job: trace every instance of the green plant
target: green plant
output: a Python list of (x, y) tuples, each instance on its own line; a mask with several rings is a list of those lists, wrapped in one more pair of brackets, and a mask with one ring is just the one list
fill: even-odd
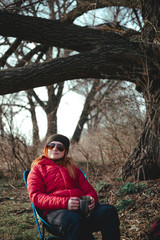
[(118, 201), (117, 200), (116, 207), (118, 211), (122, 211), (129, 208), (130, 206), (134, 204), (134, 201), (131, 199), (122, 199)]
[(147, 189), (146, 194), (150, 196), (154, 196), (155, 194), (150, 190), (152, 189)]
[(122, 178), (115, 178), (116, 183), (117, 182), (121, 182), (122, 180)]
[(139, 183), (138, 186), (139, 189), (145, 189), (149, 186), (145, 183)]
[(99, 191), (104, 191), (109, 188), (107, 187), (110, 187), (110, 184), (106, 183), (108, 182), (99, 181), (96, 185), (95, 189), (97, 190), (95, 191), (101, 192)]
[(141, 183), (137, 185), (135, 183), (131, 182), (127, 182), (127, 183), (121, 186), (120, 187), (119, 191), (116, 193), (119, 195), (129, 194), (133, 194), (138, 192), (142, 190), (143, 189), (147, 188), (147, 184)]

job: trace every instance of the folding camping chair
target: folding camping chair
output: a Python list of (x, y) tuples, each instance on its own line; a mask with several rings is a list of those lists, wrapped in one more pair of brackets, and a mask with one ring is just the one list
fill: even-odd
[[(56, 234), (54, 228), (50, 225), (39, 215), (38, 211), (32, 202), (31, 203), (31, 204), (34, 215), (36, 223), (36, 224), (40, 238), (42, 240), (49, 240), (53, 239), (58, 240), (58, 239), (60, 240), (61, 239), (62, 240), (63, 238), (57, 235)], [(23, 178), (27, 189), (28, 191), (27, 184), (27, 178), (30, 171), (31, 170), (25, 170), (23, 174)], [(45, 235), (45, 230), (46, 228), (48, 232), (52, 234), (52, 236), (46, 238)], [(40, 227), (40, 225), (38, 221), (38, 219), (40, 219), (42, 223), (42, 227)], [(87, 180), (87, 177), (84, 171), (82, 170), (81, 170), (85, 177)], [(92, 233), (93, 240), (95, 239)]]

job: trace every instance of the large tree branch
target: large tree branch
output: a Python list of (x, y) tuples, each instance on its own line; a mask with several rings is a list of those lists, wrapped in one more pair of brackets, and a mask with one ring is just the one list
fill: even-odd
[(126, 45), (122, 45), (118, 50), (118, 46), (112, 45), (108, 46), (88, 52), (83, 53), (68, 57), (54, 60), (41, 64), (36, 64), (31, 66), (27, 66), (23, 68), (12, 69), (8, 70), (4, 70), (0, 72), (0, 94), (6, 94), (41, 86), (44, 86), (63, 81), (68, 80), (83, 78), (104, 78), (130, 81), (135, 83), (135, 75), (142, 74), (142, 70), (138, 68), (139, 64), (139, 57), (137, 49), (127, 48)]
[(119, 34), (117, 34), (112, 31), (107, 32), (84, 27), (77, 26), (73, 24), (68, 24), (63, 22), (41, 18), (20, 15), (7, 12), (3, 11), (0, 11), (0, 34), (3, 36), (14, 37), (29, 41), (36, 42), (49, 45), (78, 51), (78, 52), (87, 51), (94, 49), (103, 44), (103, 42), (108, 43), (112, 40), (112, 42), (117, 42), (125, 41), (125, 38)]
[(132, 43), (120, 34), (112, 31), (104, 31), (81, 27), (72, 24), (68, 24), (57, 21), (40, 18), (19, 15), (0, 11), (0, 34), (7, 36), (18, 37), (24, 40), (34, 41), (53, 46), (76, 50), (84, 53), (79, 54), (65, 58), (55, 60), (41, 64), (34, 65), (23, 68), (19, 68), (1, 71), (0, 76), (0, 94), (6, 94), (41, 86), (45, 86), (67, 80), (83, 78), (104, 78), (130, 81), (135, 82), (137, 78), (137, 74), (143, 72), (136, 66), (140, 66), (139, 57), (140, 52), (138, 44)]

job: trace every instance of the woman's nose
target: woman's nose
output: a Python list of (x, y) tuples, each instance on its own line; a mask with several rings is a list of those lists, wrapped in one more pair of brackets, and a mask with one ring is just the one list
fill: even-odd
[(57, 149), (57, 145), (56, 144), (53, 148), (53, 149)]

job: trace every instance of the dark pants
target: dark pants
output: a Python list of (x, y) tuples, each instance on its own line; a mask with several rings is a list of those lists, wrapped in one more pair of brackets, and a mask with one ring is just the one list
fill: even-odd
[(118, 215), (116, 210), (113, 206), (105, 204), (98, 204), (95, 208), (90, 214), (89, 216), (85, 217), (80, 214), (80, 213), (63, 209), (52, 211), (48, 214), (47, 215), (47, 220), (49, 224), (53, 226), (57, 233), (60, 233), (65, 240), (88, 240), (93, 239), (91, 233), (94, 232), (101, 231), (103, 240), (120, 240), (119, 221)]

